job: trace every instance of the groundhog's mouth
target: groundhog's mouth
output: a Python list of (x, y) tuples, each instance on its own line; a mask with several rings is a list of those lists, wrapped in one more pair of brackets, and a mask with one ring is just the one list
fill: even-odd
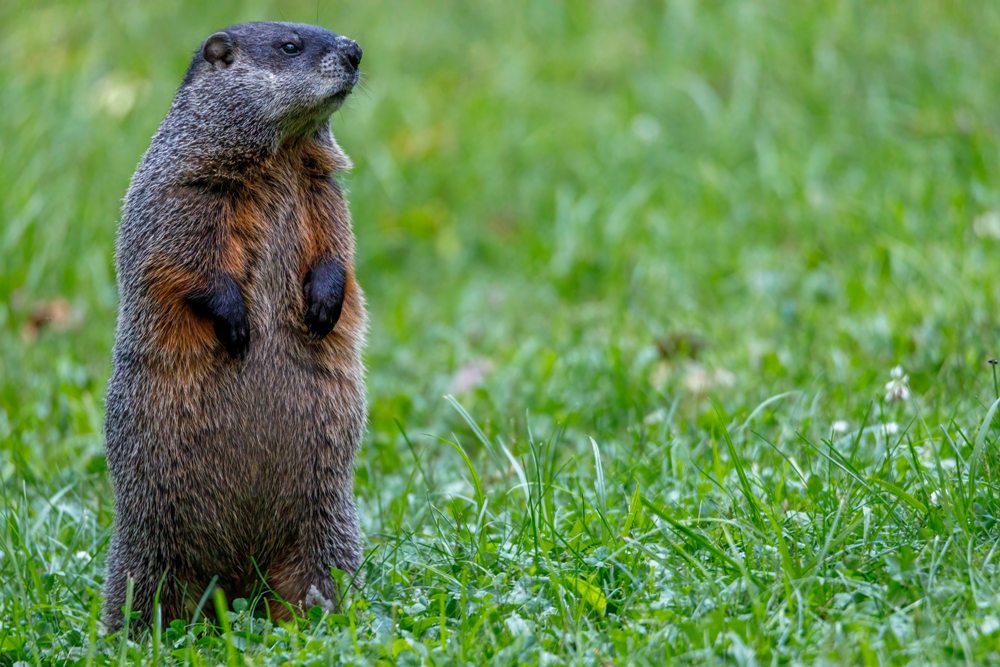
[(335, 108), (339, 108), (350, 94), (351, 92), (351, 88), (347, 88), (338, 91), (327, 96), (325, 99), (325, 104)]
[(356, 70), (352, 77), (347, 81), (343, 81), (337, 89), (326, 97), (326, 101), (339, 107), (350, 94), (357, 83), (359, 79), (359, 74)]

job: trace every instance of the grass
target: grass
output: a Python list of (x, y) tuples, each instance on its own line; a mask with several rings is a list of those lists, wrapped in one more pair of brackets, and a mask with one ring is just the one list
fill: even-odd
[[(360, 3), (128, 3), (13, 0), (0, 7), (0, 418), (0, 665), (171, 663), (537, 664), (678, 663), (990, 663), (1000, 660), (1000, 484), (996, 372), (985, 360), (1000, 355), (1000, 71), (993, 64), (1000, 9), (992, 4), (818, 2)], [(372, 323), (368, 353), (371, 424), (357, 469), (357, 492), (368, 542), (365, 586), (348, 597), (342, 611), (279, 626), (249, 613), (250, 601), (234, 600), (230, 614), (130, 640), (106, 634), (97, 619), (112, 509), (100, 429), (116, 302), (111, 252), (120, 197), (199, 40), (222, 25), (261, 17), (318, 22), (356, 38), (365, 48), (365, 84), (333, 121), (334, 132), (357, 166), (348, 181)], [(908, 373), (906, 399), (887, 401), (885, 387), (896, 364)]]

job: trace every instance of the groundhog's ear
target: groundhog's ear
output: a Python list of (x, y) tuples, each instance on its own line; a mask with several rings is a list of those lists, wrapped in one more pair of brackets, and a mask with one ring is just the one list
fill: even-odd
[(205, 42), (203, 46), (203, 53), (204, 57), (208, 62), (221, 68), (228, 67), (235, 60), (235, 49), (231, 37), (225, 32), (217, 32), (209, 37)]

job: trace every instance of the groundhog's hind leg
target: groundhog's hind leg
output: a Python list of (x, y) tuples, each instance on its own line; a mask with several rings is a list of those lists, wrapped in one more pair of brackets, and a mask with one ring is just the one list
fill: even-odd
[(340, 594), (330, 573), (331, 567), (344, 571), (358, 583), (360, 575), (358, 571), (362, 558), (362, 543), (353, 487), (353, 464), (345, 475), (328, 478), (320, 490), (321, 497), (317, 501), (321, 510), (316, 515), (316, 520), (309, 547), (309, 553), (312, 559), (322, 570), (322, 574), (314, 584), (320, 594), (336, 601)]
[(117, 529), (109, 549), (103, 620), (110, 631), (119, 631), (124, 625), (124, 616), (130, 580), (132, 587), (131, 611), (138, 613), (138, 619), (134, 619), (130, 627), (136, 631), (147, 628), (153, 623), (154, 607), (158, 603), (161, 610), (160, 619), (165, 624), (183, 615), (183, 594), (173, 577), (168, 574), (166, 563), (157, 557), (154, 549), (138, 553), (124, 546)]
[[(351, 479), (340, 479), (340, 483), (322, 490), (321, 497), (313, 500), (317, 509), (310, 525), (304, 527), (300, 538), (286, 553), (279, 555), (267, 576), (268, 583), (281, 599), (295, 607), (299, 613), (317, 605), (331, 610), (336, 608), (342, 595), (331, 573), (331, 568), (341, 569), (357, 579), (362, 553), (362, 547), (357, 513), (353, 496), (353, 485)], [(287, 610), (271, 606), (272, 615), (278, 618), (287, 618)]]
[(121, 629), (124, 621), (124, 610), (127, 594), (127, 575), (121, 561), (119, 545), (120, 541), (116, 534), (112, 539), (108, 555), (107, 572), (104, 588), (105, 595), (103, 613), (103, 620), (108, 629), (113, 632)]

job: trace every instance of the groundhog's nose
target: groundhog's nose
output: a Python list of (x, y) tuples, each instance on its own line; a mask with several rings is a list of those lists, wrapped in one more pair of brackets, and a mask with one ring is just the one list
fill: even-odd
[(362, 58), (363, 52), (359, 44), (353, 40), (347, 38), (343, 38), (340, 49), (350, 67), (355, 70), (358, 68)]

